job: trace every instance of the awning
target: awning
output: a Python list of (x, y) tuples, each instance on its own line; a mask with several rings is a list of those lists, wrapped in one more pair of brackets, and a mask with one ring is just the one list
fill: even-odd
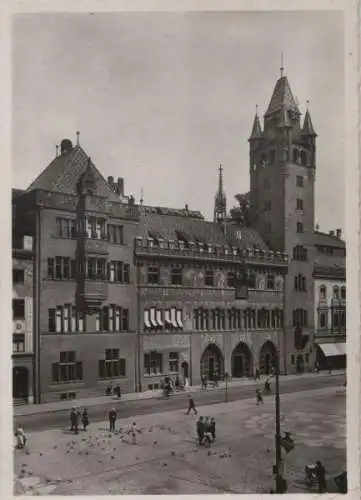
[(151, 326), (149, 318), (149, 310), (144, 310), (144, 323), (146, 328), (151, 328)]
[(336, 344), (336, 345), (340, 353), (340, 355), (346, 355), (347, 353), (347, 347), (346, 343), (340, 343)]
[(171, 311), (167, 310), (166, 309), (164, 318), (166, 325), (167, 325), (171, 326), (172, 324), (170, 317), (170, 312)]
[(161, 327), (163, 327), (163, 324), (161, 316), (162, 316), (162, 312), (161, 310), (157, 310), (156, 313), (156, 318), (157, 324)]
[(326, 344), (318, 344), (321, 349), (326, 357), (330, 357), (334, 356), (345, 355), (346, 353), (346, 344), (344, 343), (336, 343), (338, 344), (332, 343), (328, 343)]
[(150, 311), (150, 322), (153, 327), (157, 327), (158, 326), (156, 321), (155, 314), (155, 308), (151, 308)]
[(177, 310), (176, 313), (176, 321), (179, 328), (183, 328), (182, 317), (182, 310)]
[(178, 328), (178, 325), (176, 319), (176, 310), (177, 309), (173, 308), (171, 310), (171, 323), (173, 327)]

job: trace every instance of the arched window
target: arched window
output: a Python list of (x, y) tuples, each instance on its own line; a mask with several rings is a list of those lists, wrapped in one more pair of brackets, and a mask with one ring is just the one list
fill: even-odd
[(307, 164), (307, 156), (306, 152), (302, 150), (300, 155), (301, 163), (302, 165), (306, 166)]
[(346, 288), (347, 287), (343, 286), (341, 288), (341, 299), (345, 300), (346, 298)]
[(327, 297), (327, 290), (325, 285), (321, 285), (319, 289), (319, 297), (321, 300), (325, 300)]
[(339, 288), (338, 286), (334, 286), (333, 289), (333, 298), (335, 299), (339, 299)]

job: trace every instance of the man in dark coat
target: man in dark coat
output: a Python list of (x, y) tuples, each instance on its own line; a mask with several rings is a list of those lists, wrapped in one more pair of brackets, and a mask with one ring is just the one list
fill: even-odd
[(115, 408), (114, 408), (110, 410), (108, 416), (109, 416), (110, 432), (114, 432), (115, 431), (115, 427), (116, 417), (117, 416)]
[(203, 441), (204, 437), (204, 423), (202, 415), (197, 422), (196, 426), (198, 439), (199, 441), (199, 445), (201, 445)]
[(75, 434), (78, 434), (78, 430), (79, 414), (76, 409), (77, 408), (73, 407), (70, 413), (71, 431), (74, 431)]
[(194, 410), (193, 411), (196, 416), (197, 412), (194, 401), (193, 397), (189, 394), (188, 397), (188, 409), (186, 413), (189, 416), (190, 410)]
[(315, 469), (318, 481), (319, 491), (319, 493), (324, 493), (326, 489), (326, 472), (325, 468), (321, 462), (320, 461), (316, 461), (316, 467)]

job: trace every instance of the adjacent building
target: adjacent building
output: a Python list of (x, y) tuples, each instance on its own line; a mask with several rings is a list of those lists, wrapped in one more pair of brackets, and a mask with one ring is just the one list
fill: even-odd
[(317, 360), (321, 368), (345, 368), (346, 364), (346, 283), (345, 254), (345, 243), (341, 238), (341, 229), (327, 233), (315, 231), (315, 239), (316, 255), (314, 268), (315, 310), (315, 340)]
[[(324, 344), (330, 345), (344, 333), (345, 319), (344, 301), (345, 247), (340, 235), (327, 235), (314, 230), (314, 198), (316, 163), (316, 137), (309, 110), (302, 121), (288, 81), (281, 71), (262, 124), (256, 113), (250, 138), (250, 191), (237, 197), (240, 206), (228, 212), (226, 195), (223, 188), (223, 170), (220, 166), (213, 221), (207, 221), (198, 211), (144, 205), (125, 195), (123, 178), (104, 178), (79, 143), (79, 134), (75, 145), (67, 138), (61, 142), (59, 153), (27, 190), (12, 198), (16, 212), (34, 243), (32, 284), (33, 316), (33, 378), (28, 380), (28, 395), (33, 391), (36, 402), (84, 397), (103, 393), (107, 387), (118, 385), (123, 392), (159, 389), (166, 374), (198, 385), (202, 375), (210, 379), (223, 378), (226, 373), (234, 378), (254, 376), (255, 372), (270, 373), (278, 352), (282, 374), (312, 370), (316, 359), (326, 365), (330, 356)], [(320, 291), (322, 286), (326, 286), (327, 310)], [(16, 226), (16, 235), (25, 231)]]
[[(34, 402), (35, 380), (34, 319), (34, 272), (35, 256), (33, 246), (33, 237), (27, 234), (26, 225), (26, 220), (21, 223), (16, 221), (16, 213), (14, 205), (13, 208), (13, 221), (14, 233), (12, 243), (12, 271), (13, 287), (12, 298), (13, 320), (12, 343), (13, 385), (13, 399), (16, 404), (30, 403)], [(18, 190), (13, 190), (13, 199), (22, 193)]]

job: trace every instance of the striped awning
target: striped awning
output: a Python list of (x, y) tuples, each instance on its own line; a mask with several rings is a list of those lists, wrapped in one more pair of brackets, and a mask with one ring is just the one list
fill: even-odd
[(324, 344), (318, 344), (321, 349), (326, 357), (330, 357), (344, 355), (346, 354), (346, 343), (328, 343)]

